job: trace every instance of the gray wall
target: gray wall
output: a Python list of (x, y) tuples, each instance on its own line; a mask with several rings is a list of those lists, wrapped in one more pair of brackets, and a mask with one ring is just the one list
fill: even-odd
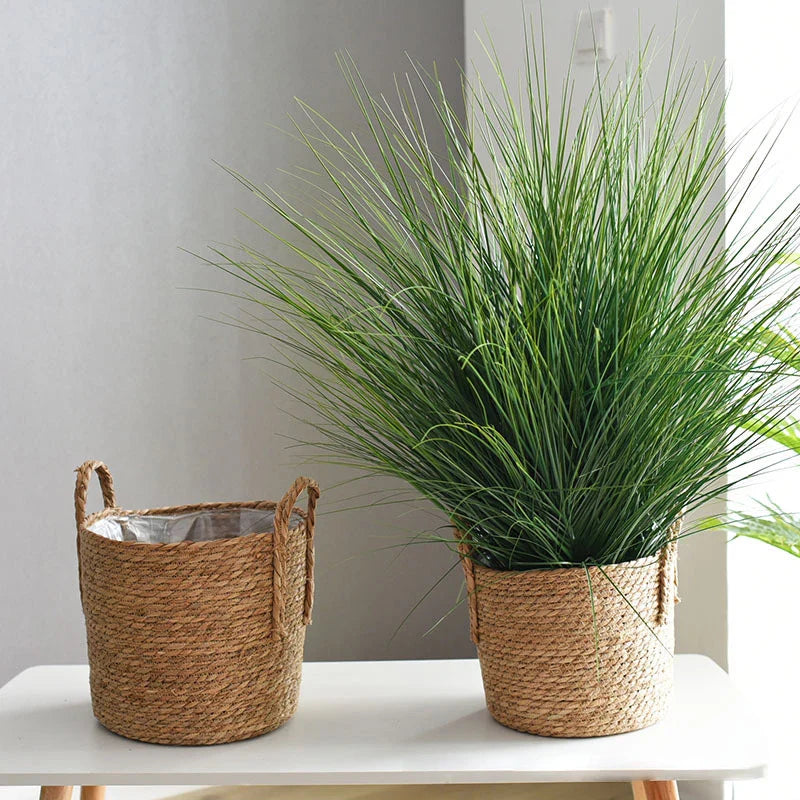
[[(405, 49), (426, 64), (436, 59), (446, 83), (458, 92), (457, 60), (462, 61), (463, 23), (461, 0), (369, 0), (183, 2), (82, 0), (68, 4), (0, 3), (0, 157), (2, 161), (0, 284), (0, 439), (5, 466), (0, 490), (2, 559), (0, 563), (0, 683), (29, 664), (86, 661), (78, 594), (72, 504), (73, 468), (87, 457), (105, 459), (114, 472), (120, 504), (133, 507), (217, 499), (277, 498), (301, 469), (282, 436), (298, 430), (279, 406), (290, 406), (270, 384), (263, 362), (248, 359), (271, 354), (268, 342), (207, 320), (236, 310), (227, 298), (181, 287), (231, 288), (231, 284), (177, 248), (200, 250), (210, 241), (254, 237), (235, 209), (255, 210), (247, 194), (211, 162), (214, 158), (258, 180), (282, 181), (277, 169), (303, 160), (302, 150), (268, 126), (284, 125), (296, 95), (328, 111), (347, 130), (359, 124), (335, 63), (334, 50), (349, 48), (374, 87), (391, 89), (392, 72), (405, 69)], [(436, 523), (425, 507), (403, 514), (394, 506), (345, 511), (364, 500), (346, 500), (356, 490), (345, 486), (325, 493), (319, 527), (317, 607), (306, 654), (313, 659), (458, 656), (471, 654), (463, 608), (426, 638), (422, 633), (455, 603), (459, 576), (454, 572), (392, 637), (405, 615), (452, 563), (449, 553), (437, 547), (396, 548), (412, 531)], [(301, 466), (328, 488), (345, 477), (333, 468)], [(97, 507), (100, 493), (93, 489), (89, 507)]]

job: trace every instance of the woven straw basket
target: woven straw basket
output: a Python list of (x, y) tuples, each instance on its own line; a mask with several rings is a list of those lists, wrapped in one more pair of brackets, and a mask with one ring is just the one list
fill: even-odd
[(519, 731), (552, 737), (584, 737), (608, 735), (637, 730), (659, 721), (666, 709), (672, 691), (677, 524), (670, 544), (657, 556), (600, 568), (590, 567), (588, 577), (584, 567), (522, 571), (495, 571), (472, 561), (463, 542), (459, 547), (467, 581), (471, 637), (477, 646), (488, 709), (497, 722)]
[[(117, 508), (111, 474), (102, 462), (88, 461), (77, 470), (75, 500), (81, 597), (86, 622), (93, 712), (100, 723), (115, 733), (144, 742), (187, 745), (215, 744), (250, 738), (277, 728), (292, 716), (297, 707), (306, 624), (311, 621), (313, 590), (313, 540), (318, 484), (307, 478), (298, 478), (280, 502), (212, 503), (130, 512)], [(88, 529), (105, 525), (167, 527), (187, 519), (202, 531), (188, 540), (159, 542), (112, 539)], [(86, 518), (85, 509), (88, 484), (93, 471), (99, 476), (105, 509)], [(309, 494), (306, 513), (293, 507), (303, 489)], [(231, 529), (259, 519), (260, 527)]]

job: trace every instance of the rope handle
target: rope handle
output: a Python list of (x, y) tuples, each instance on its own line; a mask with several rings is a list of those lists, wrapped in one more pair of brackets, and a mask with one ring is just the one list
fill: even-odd
[(299, 496), (306, 490), (308, 498), (306, 517), (306, 576), (303, 615), (303, 625), (311, 624), (314, 590), (314, 554), (313, 545), (315, 522), (315, 508), (320, 495), (319, 485), (313, 479), (301, 476), (297, 478), (275, 508), (273, 543), (273, 601), (272, 612), (273, 636), (282, 638), (285, 634), (284, 618), (286, 599), (286, 585), (285, 565), (289, 526), (292, 510)]
[(456, 528), (455, 534), (458, 543), (457, 547), (462, 566), (464, 570), (468, 601), (470, 624), (470, 637), (472, 642), (477, 645), (479, 640), (478, 617), (478, 602), (474, 567), (474, 563), (470, 557), (471, 549), (464, 537), (464, 533)]
[(661, 626), (667, 622), (670, 606), (680, 602), (678, 595), (677, 548), (682, 526), (682, 517), (679, 517), (670, 527), (669, 531), (670, 537), (668, 543), (662, 550), (659, 557), (659, 606), (656, 623)]
[(76, 526), (79, 532), (87, 517), (86, 512), (86, 505), (89, 483), (93, 473), (97, 473), (101, 488), (105, 508), (115, 508), (116, 504), (114, 488), (111, 472), (103, 462), (95, 460), (88, 460), (75, 470), (77, 474), (74, 497)]

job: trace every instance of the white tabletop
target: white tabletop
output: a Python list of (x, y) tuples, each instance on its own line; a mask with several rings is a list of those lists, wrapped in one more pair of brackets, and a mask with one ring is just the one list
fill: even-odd
[(515, 732), (496, 724), (485, 709), (479, 666), (475, 660), (305, 663), (299, 710), (294, 718), (275, 732), (245, 742), (207, 747), (171, 747), (133, 742), (104, 730), (91, 716), (87, 666), (39, 666), (26, 670), (0, 690), (0, 784), (88, 785), (143, 784), (222, 785), (247, 784), (281, 785), (486, 783), (686, 779), (736, 779), (761, 777), (766, 767), (763, 740), (726, 674), (709, 659), (698, 656), (677, 656), (675, 663), (676, 683), (673, 707), (664, 721), (644, 731), (595, 739), (549, 739)]

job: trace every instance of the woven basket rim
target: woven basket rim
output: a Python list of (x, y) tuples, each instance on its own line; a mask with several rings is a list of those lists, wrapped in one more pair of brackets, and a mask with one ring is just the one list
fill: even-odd
[[(162, 548), (189, 547), (193, 548), (237, 541), (255, 536), (272, 536), (274, 531), (255, 531), (239, 536), (199, 541), (158, 542), (120, 541), (106, 538), (88, 528), (100, 519), (121, 516), (177, 516), (210, 510), (227, 511), (235, 511), (239, 509), (256, 509), (275, 510), (278, 504), (274, 501), (243, 501), (241, 502), (210, 502), (181, 506), (171, 506), (134, 510), (130, 510), (117, 507), (109, 507), (93, 513), (86, 517), (80, 529), (81, 533), (97, 537), (113, 545), (120, 545), (128, 547)], [(289, 534), (297, 534), (307, 525), (307, 512), (297, 507), (293, 507), (289, 515), (296, 514), (301, 518), (301, 523), (295, 527), (287, 529)]]
[[(499, 576), (522, 576), (536, 573), (552, 575), (563, 574), (574, 574), (578, 572), (584, 576), (586, 568), (582, 565), (578, 565), (558, 567), (538, 567), (522, 570), (501, 570), (486, 566), (477, 561), (465, 556), (473, 564), (476, 571), (495, 574)], [(657, 554), (628, 561), (597, 565), (586, 564), (589, 570), (622, 568), (631, 569), (642, 569), (659, 564), (661, 550)]]

